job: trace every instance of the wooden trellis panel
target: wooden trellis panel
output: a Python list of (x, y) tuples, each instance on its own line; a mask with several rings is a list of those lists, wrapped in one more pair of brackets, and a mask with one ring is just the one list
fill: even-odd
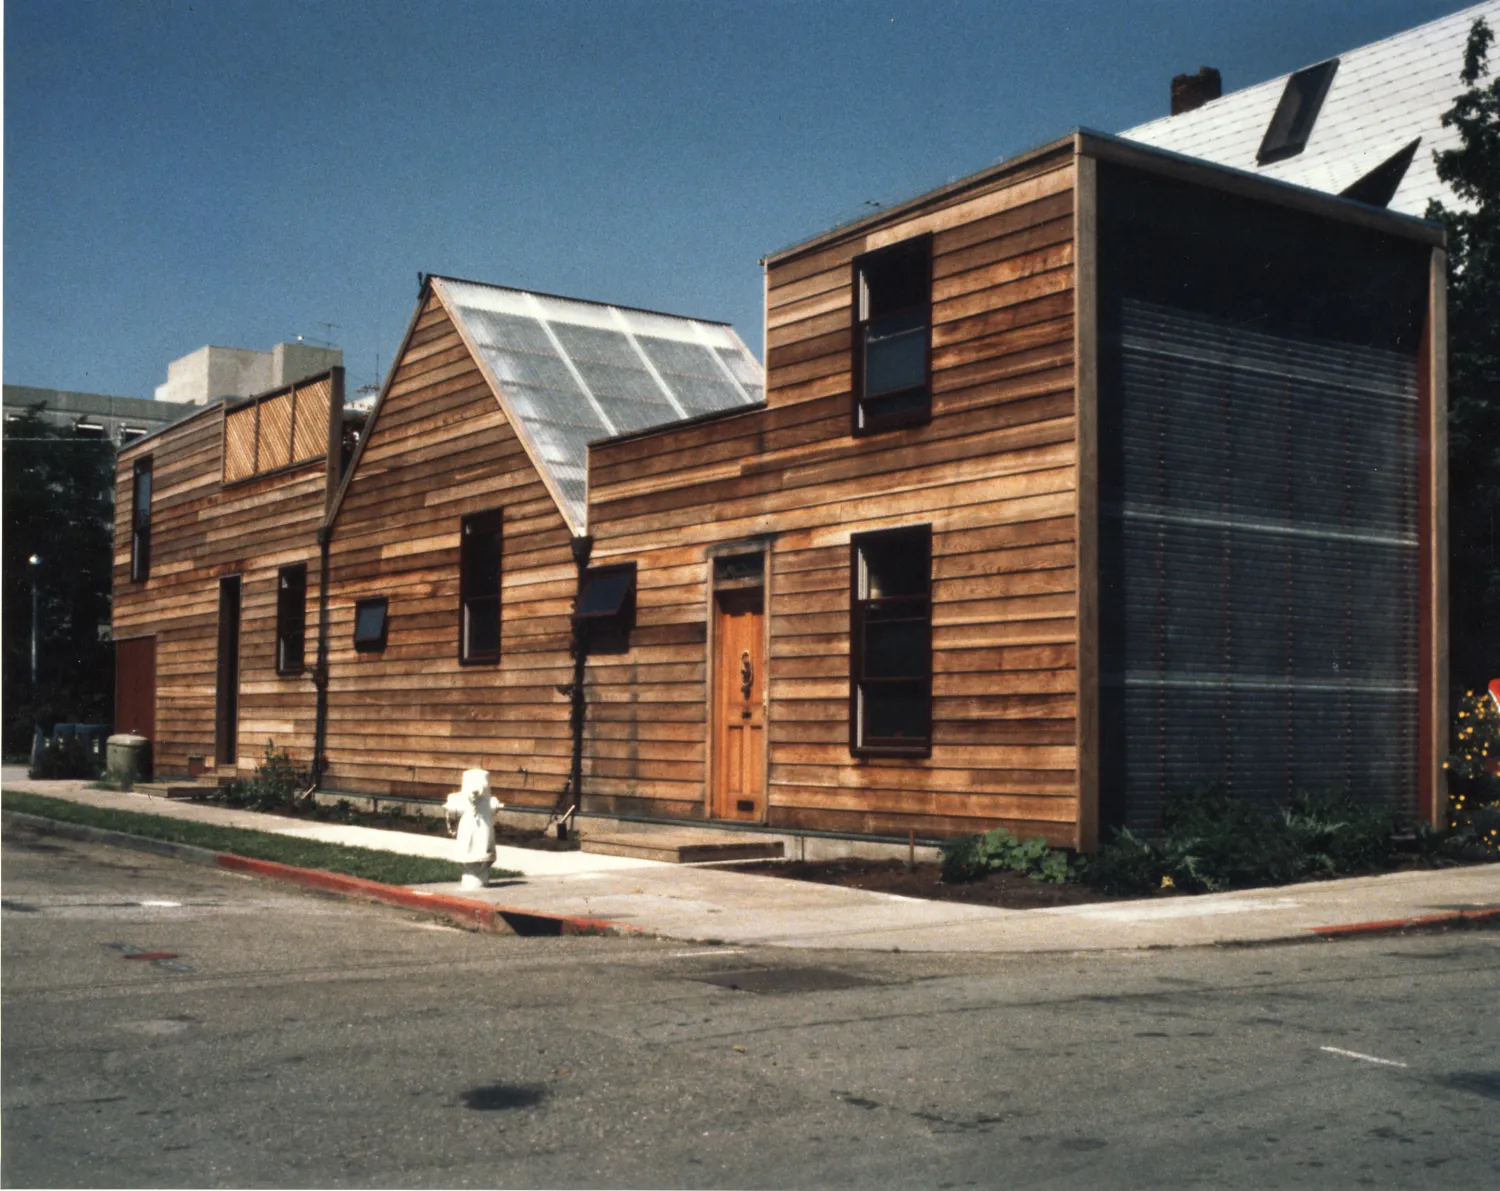
[(295, 392), (295, 413), (292, 456), (292, 461), (298, 462), (321, 455), (326, 451), (329, 416), (329, 399), (332, 381), (326, 377), (310, 385), (299, 387)]
[(256, 464), (256, 472), (263, 472), (286, 466), (291, 462), (292, 394), (288, 393), (259, 401), (258, 454)]
[(253, 475), (256, 469), (256, 406), (252, 404), (226, 413), (224, 425), (224, 482), (228, 483), (247, 478)]

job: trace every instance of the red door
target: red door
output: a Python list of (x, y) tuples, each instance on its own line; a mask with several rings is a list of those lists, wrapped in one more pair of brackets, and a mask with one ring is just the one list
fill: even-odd
[[(115, 733), (140, 735), (155, 742), (156, 668), (156, 643), (154, 635), (116, 641)], [(145, 767), (150, 772), (150, 754), (148, 750)]]

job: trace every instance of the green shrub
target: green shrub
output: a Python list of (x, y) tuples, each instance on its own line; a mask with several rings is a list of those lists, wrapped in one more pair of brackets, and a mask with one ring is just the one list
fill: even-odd
[(1162, 888), (1201, 892), (1287, 883), (1387, 868), (1398, 858), (1398, 837), (1408, 826), (1399, 812), (1357, 804), (1347, 792), (1301, 793), (1281, 809), (1231, 796), (1215, 785), (1171, 797), (1164, 808), (1162, 834), (1148, 839), (1121, 828), (1088, 859), (1084, 877), (1097, 888), (1111, 893), (1143, 893)]
[(273, 740), (268, 740), (264, 755), (253, 776), (233, 781), (217, 789), (207, 788), (199, 800), (217, 803), (225, 806), (263, 811), (289, 811), (295, 810), (300, 793), (309, 785), (308, 776), (295, 770), (287, 750), (277, 750)]
[(1009, 870), (1036, 880), (1060, 883), (1069, 879), (1069, 862), (1066, 853), (1051, 848), (1041, 836), (1022, 841), (1006, 828), (998, 827), (986, 833), (963, 836), (942, 845), (943, 859), (940, 879), (946, 883), (962, 883), (979, 879), (990, 872)]

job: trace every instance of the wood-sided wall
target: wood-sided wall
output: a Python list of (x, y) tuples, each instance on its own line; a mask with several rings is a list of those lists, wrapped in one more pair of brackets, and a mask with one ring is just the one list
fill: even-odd
[[(768, 825), (864, 834), (946, 836), (1002, 823), (1063, 845), (1079, 843), (1077, 760), (1077, 591), (1074, 330), (1074, 159), (1071, 141), (767, 262), (767, 409), (595, 446), (590, 453), (590, 525), (596, 562), (635, 560), (639, 567), (638, 625), (630, 654), (590, 663), (587, 808), (694, 817), (705, 815), (708, 553), (719, 544), (769, 538)], [(848, 749), (850, 534), (923, 523), (933, 525), (933, 746), (930, 759), (857, 759)], [(929, 232), (933, 235), (932, 419), (929, 425), (856, 438), (850, 434), (851, 262), (857, 254)]]
[[(156, 734), (152, 758), (157, 776), (187, 775), (190, 757), (203, 758), (205, 773), (215, 772), (215, 715), (219, 579), (241, 576), (237, 770), (253, 772), (269, 741), (289, 751), (299, 769), (310, 766), (314, 745), (315, 689), (308, 676), (276, 674), (277, 571), (300, 562), (307, 565), (306, 641), (308, 665), (314, 660), (320, 570), (317, 532), (325, 511), (325, 457), (320, 454), (292, 467), (225, 486), (223, 482), (223, 403), (123, 449), (117, 457), (112, 628), (115, 639), (156, 636)], [(130, 572), (134, 463), (147, 456), (152, 460), (151, 561), (147, 580), (133, 583)]]
[[(576, 578), (567, 526), (441, 302), (430, 294), (416, 317), (335, 513), (330, 546), (330, 674), (326, 789), (341, 791), (437, 797), (457, 788), (464, 768), (488, 768), (496, 799), (506, 803), (550, 807), (569, 772), (568, 702), (555, 688), (572, 680), (568, 633)], [(498, 664), (464, 666), (458, 663), (461, 517), (497, 507), (503, 511), (501, 657)], [(353, 646), (355, 604), (367, 595), (388, 597), (387, 645), (382, 653), (360, 653)]]

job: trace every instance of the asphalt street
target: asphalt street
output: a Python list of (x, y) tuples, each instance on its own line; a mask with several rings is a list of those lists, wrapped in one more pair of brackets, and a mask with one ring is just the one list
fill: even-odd
[(629, 938), (520, 938), (466, 933), (389, 909), (348, 903), (183, 863), (11, 829), (3, 840), (3, 1059), (0, 1176), (6, 1186), (577, 1186), (1480, 1187), (1500, 1184), (1500, 932), (1490, 930), (1259, 947), (1035, 955), (864, 953), (696, 946)]

